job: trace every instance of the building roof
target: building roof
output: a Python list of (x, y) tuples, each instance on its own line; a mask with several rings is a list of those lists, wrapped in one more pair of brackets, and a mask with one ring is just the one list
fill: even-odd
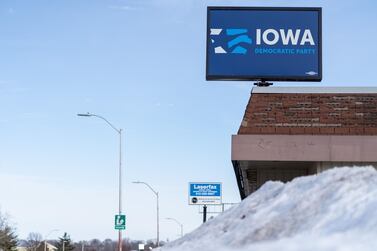
[(319, 93), (326, 94), (335, 94), (337, 93), (342, 94), (340, 93), (346, 94), (344, 93), (353, 94), (377, 94), (377, 87), (367, 87), (363, 86), (359, 87), (311, 87), (307, 86), (303, 87), (303, 86), (292, 87), (270, 86), (268, 87), (253, 87), (252, 92), (253, 93), (308, 93), (315, 94)]

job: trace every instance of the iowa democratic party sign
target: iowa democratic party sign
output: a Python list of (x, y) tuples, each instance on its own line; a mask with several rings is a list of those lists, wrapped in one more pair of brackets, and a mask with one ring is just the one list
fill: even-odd
[(276, 8), (260, 7), (256, 8), (240, 7), (207, 7), (207, 45), (206, 80), (263, 80), (286, 81), (321, 81), (322, 77), (321, 48), (321, 8)]

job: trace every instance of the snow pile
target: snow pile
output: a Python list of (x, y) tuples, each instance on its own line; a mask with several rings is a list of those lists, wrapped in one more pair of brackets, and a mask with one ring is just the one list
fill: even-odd
[(237, 205), (180, 239), (170, 243), (160, 249), (163, 251), (214, 250), (251, 250), (255, 251), (282, 250), (310, 251), (329, 250), (355, 250), (359, 251), (370, 250), (377, 250), (377, 171), (371, 167), (344, 167), (329, 170), (318, 175), (296, 178), (291, 182), (284, 184), (280, 182), (268, 182), (257, 191)]

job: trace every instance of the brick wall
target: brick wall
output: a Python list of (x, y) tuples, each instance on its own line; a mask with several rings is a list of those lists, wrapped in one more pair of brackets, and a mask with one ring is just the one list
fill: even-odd
[(305, 93), (299, 94), (283, 93), (279, 94), (273, 93), (263, 94), (255, 93), (251, 95), (238, 134), (320, 134), (343, 135), (377, 135), (377, 94), (315, 94)]

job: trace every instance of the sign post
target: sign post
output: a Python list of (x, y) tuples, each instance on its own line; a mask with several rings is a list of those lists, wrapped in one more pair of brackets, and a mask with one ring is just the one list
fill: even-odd
[(207, 218), (207, 205), (204, 205), (203, 208), (203, 223), (205, 223)]
[(115, 215), (115, 222), (114, 226), (115, 230), (125, 230), (126, 228), (126, 215)]

